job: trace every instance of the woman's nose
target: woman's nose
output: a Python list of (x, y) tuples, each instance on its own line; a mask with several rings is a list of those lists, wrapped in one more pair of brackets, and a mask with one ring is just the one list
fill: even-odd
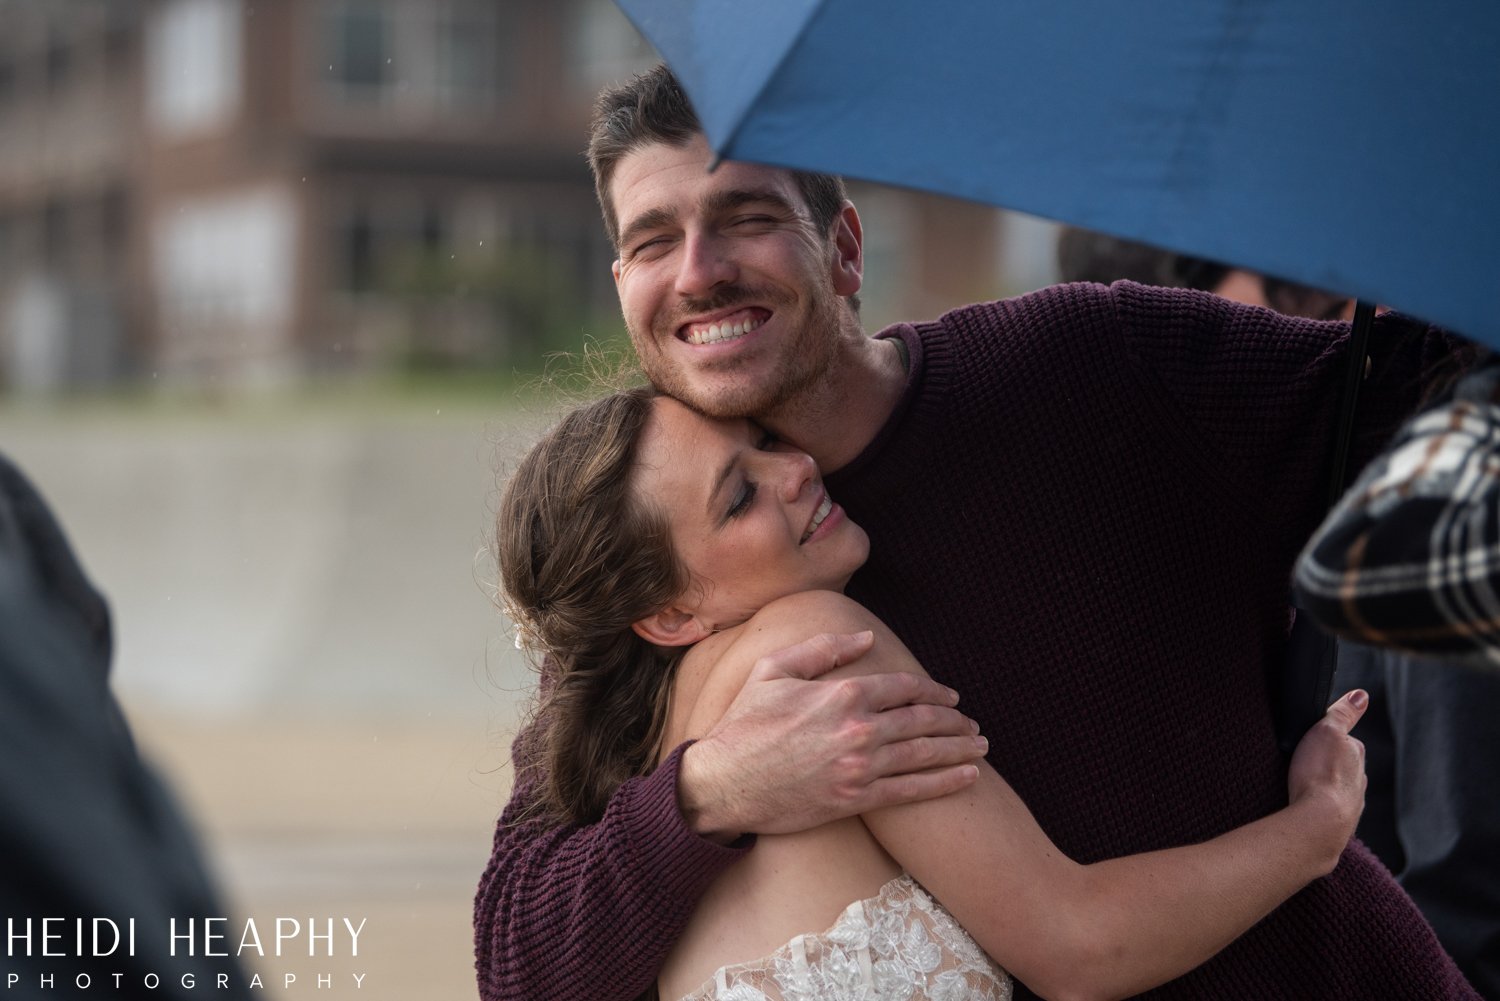
[(797, 500), (808, 486), (818, 481), (818, 468), (811, 456), (802, 452), (785, 452), (783, 453), (769, 453), (776, 456), (783, 465), (781, 484), (782, 499), (788, 503)]

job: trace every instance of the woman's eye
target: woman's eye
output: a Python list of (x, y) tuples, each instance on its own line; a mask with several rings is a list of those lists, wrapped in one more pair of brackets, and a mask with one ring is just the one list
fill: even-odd
[(773, 450), (778, 440), (773, 433), (766, 431), (762, 436), (757, 443), (757, 449), (763, 451), (769, 451)]
[(747, 481), (736, 496), (727, 513), (727, 518), (735, 518), (745, 513), (751, 507), (757, 492), (757, 485), (753, 482)]

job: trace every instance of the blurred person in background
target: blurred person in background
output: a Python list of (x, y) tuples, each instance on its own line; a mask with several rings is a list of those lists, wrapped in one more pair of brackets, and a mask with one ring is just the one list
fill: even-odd
[(1306, 546), (1294, 579), (1303, 608), (1340, 639), (1338, 681), (1372, 686), (1381, 698), (1360, 728), (1371, 755), (1371, 808), (1359, 825), (1359, 835), (1391, 867), (1473, 985), (1487, 998), (1500, 1000), (1500, 797), (1494, 789), (1500, 754), (1494, 728), (1500, 716), (1500, 625), (1496, 602), (1500, 585), (1500, 365), (1492, 356), (1400, 431), (1388, 451), (1373, 460)]
[[(214, 948), (228, 956), (204, 955), (205, 920), (227, 916), (212, 887), (193, 836), (165, 786), (141, 760), (124, 717), (108, 685), (113, 634), (106, 602), (90, 584), (48, 506), (20, 470), (0, 455), (0, 853), (6, 871), (0, 881), (0, 916), (6, 921), (7, 951), (0, 978), (9, 996), (34, 997), (99, 995), (174, 998), (250, 996), (230, 941), (220, 940)], [(181, 934), (193, 920), (195, 948), (170, 936), (174, 918)]]
[[(1369, 690), (1372, 707), (1353, 732), (1366, 746), (1369, 793), (1356, 835), (1382, 860), (1422, 911), (1461, 970), (1485, 998), (1500, 999), (1500, 797), (1494, 793), (1500, 750), (1492, 729), (1500, 715), (1500, 636), (1492, 601), (1433, 597), (1434, 581), (1453, 581), (1437, 567), (1483, 567), (1479, 586), (1500, 595), (1495, 543), (1500, 494), (1494, 470), (1500, 463), (1500, 411), (1493, 396), (1500, 372), (1493, 358), (1426, 413), (1401, 430), (1388, 451), (1374, 460), (1308, 545), (1298, 565), (1297, 585), (1314, 620), (1337, 635), (1337, 686)], [(1061, 280), (1107, 282), (1125, 279), (1201, 289), (1244, 303), (1315, 319), (1349, 319), (1355, 303), (1347, 297), (1070, 226), (1058, 238), (1058, 263)], [(1433, 554), (1430, 545), (1476, 515), (1482, 520), (1475, 553)], [(1465, 610), (1474, 618), (1446, 621), (1434, 608)], [(1436, 663), (1433, 654), (1475, 662), (1467, 669)], [(1462, 481), (1462, 499), (1452, 491)]]

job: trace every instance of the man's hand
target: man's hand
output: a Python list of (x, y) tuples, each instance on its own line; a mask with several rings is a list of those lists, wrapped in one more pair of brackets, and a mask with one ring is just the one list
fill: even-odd
[(965, 787), (977, 777), (976, 761), (988, 748), (975, 723), (953, 708), (959, 699), (955, 691), (920, 675), (887, 673), (819, 680), (819, 676), (866, 653), (874, 643), (872, 633), (824, 634), (758, 659), (739, 695), (716, 726), (684, 754), (679, 777), (679, 801), (688, 825), (698, 833), (727, 843), (746, 833), (792, 833), (885, 806), (938, 797)]

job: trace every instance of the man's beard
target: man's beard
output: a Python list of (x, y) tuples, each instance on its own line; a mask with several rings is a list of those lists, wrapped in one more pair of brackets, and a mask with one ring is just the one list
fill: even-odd
[[(665, 363), (665, 352), (653, 351), (649, 358), (636, 350), (648, 377), (658, 389), (710, 418), (766, 418), (781, 413), (826, 376), (836, 356), (843, 306), (830, 287), (816, 289), (809, 299), (810, 309), (801, 326), (793, 333), (793, 342), (781, 346), (770, 377), (754, 382), (732, 379), (735, 371), (753, 362), (734, 358), (714, 368), (716, 389), (705, 392), (683, 367)], [(653, 345), (664, 344), (682, 325), (686, 317), (718, 312), (745, 304), (767, 305), (778, 311), (791, 307), (792, 299), (777, 290), (732, 285), (719, 288), (711, 298), (684, 301), (665, 323)]]

